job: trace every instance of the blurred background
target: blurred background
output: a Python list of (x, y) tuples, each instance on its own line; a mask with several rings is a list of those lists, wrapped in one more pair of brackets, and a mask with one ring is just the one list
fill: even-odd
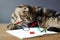
[(11, 15), (12, 13), (18, 5), (23, 4), (27, 4), (35, 6), (42, 6), (42, 7), (50, 9), (55, 10), (60, 12), (60, 0), (0, 0), (0, 23), (9, 23), (11, 19)]

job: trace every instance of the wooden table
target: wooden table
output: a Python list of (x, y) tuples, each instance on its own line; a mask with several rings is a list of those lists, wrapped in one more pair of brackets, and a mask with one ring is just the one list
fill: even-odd
[[(5, 24), (0, 24), (0, 40), (20, 40), (20, 39), (11, 35), (5, 32), (8, 30), (7, 27), (8, 24), (3, 23)], [(55, 35), (46, 35), (38, 37), (31, 38), (23, 39), (26, 40), (60, 40), (60, 33), (59, 33)]]

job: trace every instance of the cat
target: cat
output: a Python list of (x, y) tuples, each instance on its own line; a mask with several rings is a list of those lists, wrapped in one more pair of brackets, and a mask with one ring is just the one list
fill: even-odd
[[(11, 21), (12, 19), (11, 23), (14, 24), (19, 21), (21, 20), (25, 20), (25, 22), (20, 23), (17, 25), (21, 25), (26, 24), (27, 21), (27, 25), (29, 23), (37, 22), (37, 24), (39, 27), (43, 27), (50, 30), (49, 28), (52, 27), (59, 28), (60, 30), (60, 12), (53, 10), (45, 8), (39, 6), (35, 6), (27, 5), (24, 4), (24, 5), (17, 6), (19, 7), (15, 9), (14, 13), (12, 13), (12, 17)], [(11, 25), (11, 27), (12, 27), (12, 26)], [(14, 27), (14, 26), (13, 25), (13, 27)], [(18, 26), (18, 28), (19, 28), (19, 27)]]
[(37, 21), (39, 26), (42, 27), (43, 27), (50, 30), (51, 31), (49, 28), (50, 28), (53, 29), (53, 31), (55, 31), (55, 28), (54, 30), (53, 28), (53, 27), (56, 28), (56, 31), (59, 30), (60, 30), (60, 12), (53, 10), (45, 8), (44, 8), (37, 6), (32, 6), (34, 7), (29, 7), (30, 11), (29, 9), (30, 13), (28, 13), (32, 21)]

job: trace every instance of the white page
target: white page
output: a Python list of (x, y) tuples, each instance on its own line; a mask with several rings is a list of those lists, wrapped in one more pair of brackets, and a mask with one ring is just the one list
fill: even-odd
[[(41, 32), (37, 29), (39, 28), (30, 28), (30, 30), (26, 31), (22, 30), (24, 29), (15, 30), (11, 30), (5, 31), (12, 35), (17, 37), (21, 39), (26, 38), (34, 37), (39, 36), (41, 36), (45, 34), (56, 34), (57, 32), (48, 31), (44, 32)], [(30, 34), (30, 33), (32, 31), (36, 34)], [(43, 28), (40, 28), (40, 30), (43, 30)]]

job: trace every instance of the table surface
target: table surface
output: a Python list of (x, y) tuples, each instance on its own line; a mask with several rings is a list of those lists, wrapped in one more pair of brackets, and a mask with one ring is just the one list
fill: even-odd
[[(4, 24), (0, 23), (0, 40), (20, 40), (20, 39), (7, 33), (5, 32), (8, 30), (7, 27), (8, 24), (4, 23), (2, 23)], [(24, 39), (25, 40), (60, 40), (60, 33), (52, 35), (46, 35), (37, 37)]]

